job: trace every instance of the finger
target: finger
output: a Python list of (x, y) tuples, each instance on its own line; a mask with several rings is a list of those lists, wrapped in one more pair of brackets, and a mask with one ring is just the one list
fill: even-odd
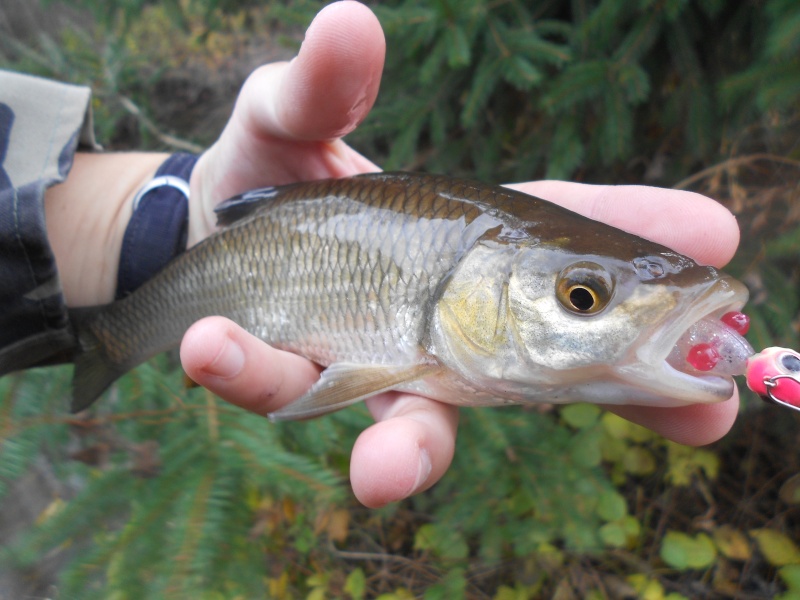
[(363, 432), (357, 440), (352, 453), (350, 471), (351, 485), (358, 500), (368, 507), (376, 508), (420, 492), (430, 487), (444, 475), (453, 458), (458, 418), (458, 409), (425, 398), (408, 394), (385, 394), (380, 397), (368, 400), (368, 405), (378, 422)]
[(697, 404), (674, 408), (665, 408), (627, 405), (623, 406), (606, 406), (605, 408), (626, 419), (648, 428), (677, 443), (693, 446), (699, 446), (709, 444), (723, 437), (731, 428), (738, 414), (739, 402), (738, 391), (732, 398), (724, 402), (712, 404)]
[(702, 264), (721, 266), (727, 263), (733, 256), (739, 243), (739, 230), (735, 218), (725, 207), (711, 199), (697, 193), (642, 186), (612, 186), (580, 184), (558, 181), (539, 181), (508, 186), (559, 204), (595, 220), (601, 221), (661, 244), (693, 258)]
[(181, 344), (180, 353), (183, 368), (191, 379), (231, 403), (253, 412), (263, 415), (276, 410), (301, 396), (319, 378), (319, 369), (311, 362), (297, 355), (281, 351), (270, 347), (231, 321), (221, 317), (210, 317), (195, 323), (186, 333)]
[(366, 117), (377, 96), (385, 55), (385, 41), (381, 27), (375, 15), (361, 3), (347, 1), (330, 4), (319, 13), (310, 26), (297, 57), (289, 63), (278, 63), (265, 66), (248, 79), (242, 94), (241, 116), (253, 120), (256, 129), (266, 135), (287, 139), (311, 141), (336, 139), (350, 132)]
[(270, 64), (258, 69), (249, 77), (240, 93), (232, 116), (217, 142), (200, 157), (191, 177), (190, 214), (188, 246), (194, 245), (214, 231), (216, 221), (213, 209), (221, 201), (246, 190), (269, 185), (279, 185), (300, 181), (344, 176), (380, 170), (375, 164), (353, 150), (338, 137), (352, 130), (365, 118), (376, 98), (385, 54), (385, 42), (380, 24), (370, 10), (358, 2), (345, 1), (330, 5), (322, 10), (312, 24), (297, 58), (291, 62)]

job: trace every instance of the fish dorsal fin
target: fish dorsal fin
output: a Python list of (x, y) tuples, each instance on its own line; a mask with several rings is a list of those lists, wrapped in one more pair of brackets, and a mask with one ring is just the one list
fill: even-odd
[(217, 216), (217, 225), (221, 227), (227, 226), (232, 224), (251, 215), (261, 207), (269, 203), (279, 196), (282, 192), (300, 185), (296, 183), (283, 186), (272, 186), (250, 190), (241, 194), (232, 197), (217, 205), (214, 210)]
[(380, 393), (391, 390), (403, 384), (418, 380), (440, 371), (442, 367), (436, 364), (417, 364), (402, 366), (369, 365), (346, 363), (335, 363), (323, 371), (320, 378), (307, 393), (292, 403), (268, 415), (271, 421), (278, 421), (309, 418), (324, 415), (343, 408)]
[[(299, 187), (338, 181), (332, 178), (304, 182), (300, 181), (279, 186), (272, 186), (254, 189), (236, 195), (220, 203), (214, 210), (217, 216), (217, 226), (222, 227), (231, 225), (254, 214), (262, 207), (274, 201), (288, 192)], [(389, 183), (397, 182), (402, 184), (414, 175), (402, 172), (394, 173), (376, 172), (378, 173), (368, 173), (344, 179), (369, 179)]]

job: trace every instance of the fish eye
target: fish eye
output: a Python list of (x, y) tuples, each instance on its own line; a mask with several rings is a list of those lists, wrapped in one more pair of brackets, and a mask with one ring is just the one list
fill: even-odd
[(579, 262), (571, 265), (562, 270), (557, 279), (556, 290), (556, 295), (559, 302), (569, 312), (580, 315), (593, 315), (603, 310), (608, 304), (612, 296), (613, 288), (612, 278), (606, 269), (598, 264), (590, 262)]
[(796, 355), (786, 353), (788, 354), (783, 354), (780, 358), (781, 365), (789, 371), (794, 373), (800, 372), (800, 358)]

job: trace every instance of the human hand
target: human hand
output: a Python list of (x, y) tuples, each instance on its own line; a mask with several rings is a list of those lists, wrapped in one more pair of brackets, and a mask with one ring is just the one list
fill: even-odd
[[(195, 243), (213, 231), (212, 207), (227, 197), (250, 188), (379, 170), (337, 138), (352, 130), (366, 115), (376, 95), (383, 57), (383, 38), (379, 25), (367, 8), (350, 1), (328, 6), (312, 24), (299, 57), (289, 64), (266, 65), (252, 76), (243, 89), (230, 123), (218, 142), (200, 159), (192, 179), (192, 196), (200, 202), (205, 220), (190, 224), (190, 243)], [(452, 460), (458, 417), (457, 409), (412, 394), (388, 393), (369, 399), (366, 403), (377, 422), (357, 439), (351, 458), (351, 482), (357, 498), (367, 506), (377, 507), (427, 489), (442, 477)], [(721, 265), (731, 257), (738, 242), (738, 229), (732, 216), (711, 200), (685, 192), (638, 187), (590, 186), (560, 182), (535, 182), (513, 186), (668, 246), (708, 264)], [(197, 322), (184, 336), (180, 358), (189, 377), (232, 403), (259, 414), (270, 413), (300, 397), (319, 376), (319, 367), (298, 356), (272, 349), (228, 320), (216, 317)], [(689, 444), (706, 444), (722, 436), (730, 427), (737, 412), (738, 398), (723, 403), (670, 409), (626, 406), (611, 409), (674, 440)]]
[[(193, 245), (214, 231), (214, 206), (230, 196), (252, 188), (380, 170), (338, 138), (353, 130), (369, 112), (378, 90), (386, 45), (379, 23), (369, 9), (357, 2), (338, 2), (323, 9), (311, 25), (298, 57), (291, 62), (266, 65), (253, 73), (243, 87), (230, 120), (220, 138), (199, 160), (192, 175), (189, 245)], [(367, 402), (378, 422), (359, 437), (350, 463), (354, 494), (367, 506), (376, 507), (426, 489), (443, 475), (452, 459), (457, 419), (456, 408), (413, 395), (384, 394)], [(180, 349), (183, 368), (192, 379), (232, 403), (260, 414), (272, 412), (302, 395), (319, 376), (319, 368), (302, 357), (272, 349), (230, 321), (216, 317), (197, 322), (185, 335)]]

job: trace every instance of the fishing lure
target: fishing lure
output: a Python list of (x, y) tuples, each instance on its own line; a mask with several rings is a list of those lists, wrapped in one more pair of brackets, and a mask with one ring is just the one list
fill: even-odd
[(778, 347), (769, 347), (749, 358), (747, 362), (746, 375), (747, 386), (766, 401), (789, 408), (796, 411), (800, 411), (800, 354), (794, 350)]
[[(706, 319), (688, 331), (676, 346), (674, 361), (683, 360), (696, 370), (701, 372), (712, 371), (719, 372), (730, 371), (734, 374), (741, 373), (741, 349), (737, 354), (730, 346), (730, 341), (724, 334), (725, 328), (730, 328), (742, 337), (749, 331), (749, 317), (739, 311), (732, 311), (723, 315), (717, 320)], [(754, 353), (746, 359), (745, 376), (748, 387), (768, 402), (800, 412), (800, 353), (790, 349), (779, 347), (768, 347), (758, 353)]]

